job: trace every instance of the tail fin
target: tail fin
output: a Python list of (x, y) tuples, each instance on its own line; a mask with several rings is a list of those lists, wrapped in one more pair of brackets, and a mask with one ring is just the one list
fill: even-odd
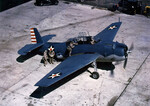
[(31, 38), (31, 40), (32, 44), (41, 43), (43, 43), (43, 41), (37, 29), (35, 28), (30, 28)]

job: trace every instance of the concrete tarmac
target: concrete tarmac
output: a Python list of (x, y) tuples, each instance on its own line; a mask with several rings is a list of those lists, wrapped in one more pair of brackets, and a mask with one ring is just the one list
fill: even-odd
[[(0, 13), (0, 60), (0, 106), (114, 106), (150, 106), (150, 71), (149, 73), (150, 65), (150, 29), (150, 20), (144, 16), (140, 15), (129, 15), (118, 12), (111, 12), (107, 10), (99, 9), (94, 8), (93, 10), (91, 6), (72, 3), (66, 3), (62, 0), (58, 5), (50, 6), (44, 6), (42, 7), (34, 6), (34, 0)], [(134, 44), (134, 48), (132, 52), (129, 56), (127, 66), (125, 70), (123, 68), (123, 62), (119, 64), (115, 65), (114, 73), (113, 77), (109, 71), (98, 69), (99, 75), (100, 73), (100, 78), (96, 80), (89, 77), (90, 73), (86, 71), (82, 73), (75, 77), (63, 84), (60, 87), (45, 89), (50, 92), (41, 98), (35, 98), (30, 96), (38, 87), (33, 85), (40, 80), (44, 76), (59, 64), (61, 62), (56, 62), (53, 64), (48, 64), (45, 68), (42, 63), (40, 63), (42, 57), (38, 55), (34, 56), (33, 58), (29, 59), (22, 63), (15, 60), (20, 56), (17, 53), (18, 50), (26, 44), (30, 44), (30, 28), (34, 27), (38, 28), (40, 33), (42, 36), (52, 34), (56, 34), (56, 36), (48, 42), (63, 42), (70, 38), (78, 36), (79, 32), (85, 32), (89, 35), (94, 36), (101, 31), (106, 27), (112, 23), (118, 21), (119, 17), (121, 18), (122, 24), (114, 40), (114, 41), (123, 42), (129, 46), (133, 43)], [(94, 68), (88, 68), (89, 71), (94, 71)]]

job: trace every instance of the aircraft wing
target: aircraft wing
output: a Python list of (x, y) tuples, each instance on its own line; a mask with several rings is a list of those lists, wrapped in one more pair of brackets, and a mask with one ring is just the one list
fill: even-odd
[(106, 28), (95, 36), (94, 35), (94, 40), (97, 41), (113, 41), (114, 38), (122, 23), (123, 22), (115, 22), (117, 23), (113, 23)]
[(47, 87), (59, 81), (73, 73), (84, 67), (88, 65), (94, 61), (99, 57), (99, 54), (80, 54), (82, 55), (77, 55), (69, 57), (61, 63), (50, 72), (38, 82), (34, 85), (36, 86), (45, 87)]

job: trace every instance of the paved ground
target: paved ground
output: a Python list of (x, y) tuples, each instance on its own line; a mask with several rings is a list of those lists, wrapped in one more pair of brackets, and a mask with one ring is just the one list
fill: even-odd
[[(69, 4), (63, 3), (61, 0), (58, 6), (35, 7), (33, 1), (29, 2), (11, 9), (0, 13), (0, 54), (1, 58), (0, 65), (0, 106), (56, 106), (110, 106), (114, 104), (116, 106), (150, 106), (150, 74), (149, 70), (150, 66), (150, 45), (150, 29), (149, 31), (150, 23), (150, 19), (140, 15), (133, 16), (120, 13), (119, 12), (113, 13), (107, 10), (93, 9), (89, 6), (71, 3)], [(18, 63), (15, 59), (19, 56), (17, 52), (21, 47), (30, 42), (30, 35), (29, 28), (33, 27), (37, 27), (42, 35), (54, 34), (58, 35), (50, 41), (65, 41), (69, 38), (78, 36), (78, 32), (88, 32), (92, 37), (110, 24), (117, 21), (120, 16), (123, 23), (114, 41), (122, 42), (122, 39), (129, 46), (134, 42), (134, 49), (132, 53), (129, 57), (129, 59), (126, 70), (125, 72), (122, 68), (123, 64), (116, 65), (114, 72), (114, 77), (110, 76), (110, 71), (100, 70), (99, 68), (100, 77), (97, 81), (89, 77), (90, 73), (86, 72), (83, 73), (49, 93), (40, 99), (29, 97), (37, 88), (34, 84), (57, 65), (60, 63), (55, 61), (55, 64), (44, 67), (40, 62), (41, 56), (36, 56), (28, 60), (23, 63)], [(92, 71), (94, 69), (90, 68), (88, 70)]]

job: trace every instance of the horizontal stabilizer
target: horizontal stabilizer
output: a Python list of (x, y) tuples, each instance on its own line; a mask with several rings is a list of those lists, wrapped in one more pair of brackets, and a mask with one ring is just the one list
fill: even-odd
[(37, 48), (42, 46), (43, 44), (44, 43), (39, 43), (37, 44), (28, 44), (26, 45), (18, 51), (18, 54), (22, 55), (26, 55), (27, 53), (32, 51), (33, 50), (37, 49)]
[(56, 36), (57, 35), (46, 35), (42, 37), (42, 39), (44, 43)]

